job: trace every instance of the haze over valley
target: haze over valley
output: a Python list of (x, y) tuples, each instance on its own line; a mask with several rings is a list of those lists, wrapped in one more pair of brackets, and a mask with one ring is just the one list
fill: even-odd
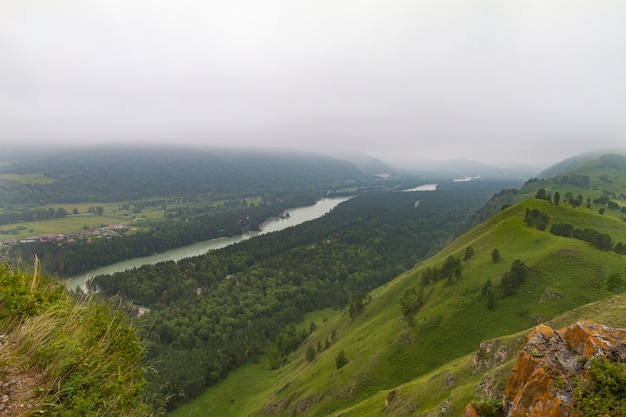
[(626, 7), (620, 0), (583, 1), (577, 0), (482, 2), (431, 1), (361, 2), (352, 0), (287, 3), (281, 0), (253, 1), (243, 0), (214, 4), (191, 0), (181, 2), (60, 0), (51, 5), (35, 0), (5, 0), (0, 9), (0, 144), (36, 147), (111, 143), (128, 144), (227, 146), (251, 149), (293, 149), (328, 154), (361, 152), (391, 164), (414, 165), (418, 159), (439, 160), (466, 158), (497, 165), (536, 164), (548, 165), (583, 152), (623, 147), (626, 125), (623, 110), (626, 106), (626, 30), (623, 24)]
[(237, 0), (221, 2), (151, 0), (4, 0), (0, 2), (0, 411), (1, 415), (84, 416), (380, 417), (431, 416), (620, 417), (626, 409), (626, 116), (626, 2), (617, 0), (480, 1), (330, 1)]

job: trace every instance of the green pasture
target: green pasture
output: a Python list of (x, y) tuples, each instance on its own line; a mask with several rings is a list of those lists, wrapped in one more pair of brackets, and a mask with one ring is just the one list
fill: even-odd
[[(45, 208), (64, 208), (69, 213), (66, 217), (30, 222), (24, 222), (6, 225), (0, 225), (0, 241), (18, 240), (35, 237), (41, 234), (72, 233), (85, 228), (93, 228), (115, 224), (122, 223), (140, 227), (143, 220), (162, 220), (164, 211), (159, 209), (144, 209), (138, 214), (127, 210), (119, 211), (119, 203), (80, 203), (72, 204), (60, 204), (41, 206)], [(88, 209), (99, 205), (104, 208), (102, 216), (92, 213), (87, 213)], [(78, 215), (71, 215), (75, 207), (79, 211)]]
[(55, 180), (46, 176), (42, 173), (33, 172), (33, 173), (22, 174), (10, 173), (0, 174), (0, 180), (4, 180), (16, 182), (22, 184), (46, 184), (53, 183)]
[[(141, 221), (154, 220), (160, 221), (165, 219), (165, 211), (160, 207), (145, 207), (140, 212), (136, 213), (131, 210), (121, 210), (122, 204), (129, 204), (129, 201), (108, 203), (94, 202), (69, 203), (38, 205), (24, 205), (13, 209), (17, 210), (56, 209), (63, 208), (69, 214), (63, 218), (29, 222), (24, 222), (4, 225), (0, 225), (0, 242), (35, 237), (41, 234), (54, 233), (70, 233), (85, 228), (94, 228), (111, 224), (132, 222), (134, 226), (141, 226)], [(224, 207), (227, 201), (221, 200), (198, 203), (172, 204), (167, 205), (168, 209), (180, 206)], [(102, 216), (89, 212), (89, 208), (103, 207), (103, 212)], [(259, 198), (250, 198), (246, 200), (248, 204), (259, 204), (263, 201)], [(166, 199), (163, 197), (156, 197), (144, 201), (156, 201)], [(16, 174), (1, 174), (0, 178), (9, 175), (18, 175)], [(79, 214), (73, 215), (75, 209)], [(136, 203), (130, 202), (131, 207)]]
[[(384, 390), (351, 407), (336, 412), (344, 417), (364, 417), (422, 415), (446, 407), (450, 415), (462, 415), (463, 408), (471, 401), (477, 401), (482, 399), (477, 386), (482, 379), (493, 378), (494, 384), (503, 387), (529, 328), (514, 334), (491, 340), (498, 351), (505, 353), (505, 359), (497, 365), (489, 369), (472, 365), (473, 353), (447, 363), (441, 367), (406, 384), (401, 385), (391, 390)], [(577, 321), (587, 319), (613, 327), (626, 327), (626, 294), (621, 294), (575, 308), (556, 317), (547, 324), (556, 329), (571, 325)], [(388, 406), (384, 406), (391, 397)]]

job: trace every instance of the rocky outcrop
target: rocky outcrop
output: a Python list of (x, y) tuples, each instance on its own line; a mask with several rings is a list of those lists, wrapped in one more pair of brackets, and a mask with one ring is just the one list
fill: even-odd
[(462, 417), (478, 417), (479, 415), (479, 411), (477, 406), (474, 402), (470, 402), (465, 408)]
[[(618, 362), (626, 362), (626, 329), (611, 328), (588, 321), (580, 321), (573, 325), (557, 331), (545, 325), (538, 326), (527, 335), (525, 343), (508, 378), (503, 395), (503, 410), (505, 416), (554, 417), (576, 417), (577, 413), (572, 408), (572, 377), (578, 375), (585, 377), (588, 369), (588, 361), (593, 358), (606, 358)], [(463, 414), (468, 417), (476, 414), (476, 406), (470, 403)]]

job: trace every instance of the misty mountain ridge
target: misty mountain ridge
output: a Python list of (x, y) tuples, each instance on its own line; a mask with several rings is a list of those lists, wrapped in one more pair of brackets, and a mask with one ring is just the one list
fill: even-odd
[(35, 203), (89, 201), (119, 201), (164, 196), (216, 195), (245, 196), (256, 195), (287, 187), (299, 187), (303, 189), (319, 188), (319, 184), (341, 184), (362, 178), (366, 175), (351, 162), (317, 154), (302, 152), (274, 152), (246, 151), (230, 149), (201, 149), (176, 147), (117, 146), (93, 146), (60, 153), (36, 161), (24, 160), (0, 166), (0, 173), (14, 173), (18, 174), (41, 173), (53, 181), (47, 184), (25, 185), (16, 184), (12, 187), (5, 187), (5, 200), (20, 203)]
[(421, 172), (425, 171), (434, 175), (475, 176), (493, 176), (510, 175), (526, 177), (535, 176), (544, 165), (525, 164), (521, 162), (502, 165), (496, 165), (464, 158), (441, 160), (418, 158), (411, 162), (398, 163), (381, 159), (358, 151), (354, 152), (325, 153), (304, 151), (286, 148), (245, 148), (206, 146), (176, 145), (159, 144), (159, 145), (106, 143), (101, 145), (80, 146), (67, 144), (32, 147), (15, 145), (5, 150), (2, 156), (2, 161), (21, 161), (20, 166), (47, 163), (51, 163), (56, 160), (65, 162), (74, 155), (79, 159), (92, 154), (100, 154), (104, 157), (115, 157), (118, 152), (125, 154), (149, 154), (158, 155), (163, 151), (177, 155), (189, 154), (202, 155), (213, 155), (234, 158), (254, 155), (280, 157), (295, 156), (302, 157), (306, 155), (331, 158), (350, 162), (366, 174)]
[[(464, 159), (444, 161), (418, 161), (409, 168), (399, 168), (362, 153), (355, 153), (331, 156), (301, 151), (256, 149), (129, 145), (97, 145), (67, 150), (50, 155), (48, 149), (37, 159), (30, 159), (26, 153), (23, 159), (0, 165), (0, 173), (22, 174), (39, 173), (44, 174), (49, 183), (33, 184), (12, 184), (6, 179), (2, 180), (5, 196), (1, 199), (8, 203), (53, 203), (85, 201), (106, 201), (134, 200), (162, 196), (216, 195), (245, 197), (296, 186), (304, 190), (312, 190), (320, 183), (325, 183), (328, 189), (342, 190), (352, 188), (356, 182), (368, 181), (371, 186), (378, 180), (393, 178), (397, 180), (408, 179), (408, 183), (423, 181), (440, 182), (448, 179), (479, 178), (500, 178), (525, 179), (529, 177), (527, 169), (507, 170), (479, 162)], [(378, 183), (377, 188), (384, 189), (384, 183)]]
[(589, 163), (602, 158), (605, 155), (626, 155), (626, 150), (615, 150), (611, 151), (608, 150), (604, 151), (598, 151), (588, 152), (572, 156), (561, 161), (541, 171), (536, 177), (542, 179), (552, 178), (573, 170), (580, 168)]
[(432, 175), (449, 176), (460, 179), (466, 177), (496, 178), (505, 177), (512, 177), (527, 178), (535, 176), (540, 171), (541, 166), (529, 164), (524, 164), (518, 163), (502, 167), (491, 164), (469, 159), (457, 158), (458, 159), (438, 160), (417, 159), (414, 163), (406, 163), (399, 165), (389, 165), (403, 172), (410, 171), (427, 173)]
[(333, 156), (335, 157), (353, 163), (362, 171), (367, 174), (377, 175), (384, 173), (390, 173), (394, 171), (390, 165), (377, 158), (368, 155), (363, 153), (339, 153)]

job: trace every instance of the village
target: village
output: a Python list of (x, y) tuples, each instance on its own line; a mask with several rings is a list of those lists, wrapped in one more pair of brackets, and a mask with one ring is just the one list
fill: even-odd
[(41, 234), (36, 237), (5, 241), (1, 242), (0, 246), (9, 247), (21, 243), (56, 243), (60, 246), (66, 244), (78, 242), (89, 242), (93, 239), (110, 238), (114, 236), (121, 236), (127, 232), (136, 230), (136, 228), (123, 224), (111, 224), (107, 226), (102, 226), (95, 228), (89, 228), (85, 227), (75, 232), (61, 233), (47, 233)]

